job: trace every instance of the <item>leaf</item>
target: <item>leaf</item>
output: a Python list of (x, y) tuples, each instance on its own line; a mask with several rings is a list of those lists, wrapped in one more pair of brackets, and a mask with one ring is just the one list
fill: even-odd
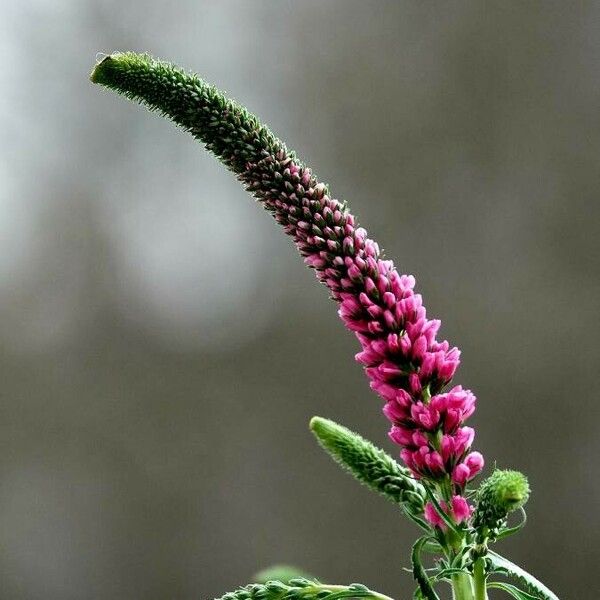
[(518, 532), (526, 525), (527, 520), (527, 516), (525, 511), (522, 507), (519, 509), (522, 515), (522, 519), (520, 523), (515, 526), (511, 527), (507, 527), (503, 529), (501, 529), (495, 537), (495, 541), (505, 538)]
[(437, 540), (430, 539), (422, 546), (422, 551), (433, 554), (443, 554), (444, 550)]
[(527, 588), (528, 591), (537, 595), (542, 600), (559, 600), (555, 594), (541, 582), (520, 567), (505, 558), (494, 552), (490, 551), (487, 556), (493, 567), (504, 571), (508, 576), (516, 579)]
[(432, 586), (430, 581), (422, 564), (420, 555), (423, 545), (431, 539), (427, 536), (423, 536), (416, 541), (412, 549), (411, 561), (413, 568), (413, 575), (418, 584), (423, 597), (428, 600), (441, 600)]
[(293, 566), (287, 565), (274, 565), (265, 569), (264, 569), (254, 575), (253, 580), (257, 583), (265, 583), (268, 581), (278, 580), (282, 582), (287, 583), (294, 579), (299, 579), (316, 580), (313, 576), (308, 574)]
[(423, 512), (426, 492), (423, 486), (413, 478), (409, 470), (401, 466), (391, 457), (358, 434), (335, 422), (321, 417), (313, 417), (310, 423), (310, 427), (320, 444), (338, 464), (351, 473), (357, 480), (396, 503), (401, 505), (408, 517), (410, 518), (426, 531), (431, 530), (420, 516)]
[(521, 590), (514, 585), (502, 582), (488, 582), (487, 587), (492, 588), (499, 589), (504, 591), (511, 595), (518, 600), (540, 600), (539, 596), (534, 596), (528, 593)]
[(451, 578), (451, 576), (461, 574), (468, 573), (467, 569), (450, 567), (441, 570), (435, 574), (434, 579), (437, 580), (442, 580)]
[(426, 600), (421, 591), (420, 587), (417, 587), (414, 592), (413, 595), (413, 600)]
[(454, 558), (450, 566), (453, 567), (459, 568), (463, 567), (465, 563), (468, 559), (468, 557), (471, 551), (471, 547), (467, 545), (463, 547), (460, 551)]

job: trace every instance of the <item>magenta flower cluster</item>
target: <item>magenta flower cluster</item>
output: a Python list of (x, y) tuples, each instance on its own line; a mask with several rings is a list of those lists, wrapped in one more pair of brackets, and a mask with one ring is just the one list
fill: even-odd
[[(339, 201), (330, 198), (324, 185), (318, 183), (307, 168), (299, 164), (282, 149), (274, 156), (266, 153), (260, 161), (248, 164), (241, 178), (294, 239), (307, 265), (315, 269), (318, 278), (331, 290), (333, 298), (339, 302), (339, 314), (347, 327), (355, 333), (363, 348), (356, 357), (365, 367), (373, 389), (385, 400), (383, 411), (392, 424), (390, 439), (402, 447), (401, 456), (416, 478), (449, 482), (451, 491), (459, 500), (452, 499), (452, 513), (458, 522), (464, 518), (466, 503), (461, 495), (467, 482), (480, 473), (484, 463), (482, 454), (471, 451), (475, 431), (463, 424), (475, 409), (475, 395), (459, 386), (443, 392), (459, 366), (460, 351), (445, 341), (436, 340), (441, 321), (427, 318), (421, 295), (414, 292), (415, 280), (411, 275), (399, 275), (392, 261), (382, 259), (378, 246)], [(433, 525), (439, 523), (433, 516), (430, 508), (426, 516)]]

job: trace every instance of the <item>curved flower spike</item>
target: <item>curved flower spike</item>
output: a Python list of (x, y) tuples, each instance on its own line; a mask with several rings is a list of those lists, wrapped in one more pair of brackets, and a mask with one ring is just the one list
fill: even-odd
[(165, 115), (198, 139), (230, 169), (293, 239), (306, 264), (315, 270), (317, 278), (328, 287), (339, 306), (339, 315), (347, 327), (354, 332), (362, 348), (355, 358), (364, 365), (371, 386), (385, 402), (383, 412), (393, 425), (389, 437), (403, 448), (401, 455), (415, 477), (447, 482), (453, 495), (462, 493), (465, 486), (484, 466), (481, 454), (469, 452), (475, 432), (463, 424), (475, 409), (475, 395), (458, 385), (445, 392), (459, 365), (460, 351), (447, 342), (436, 340), (441, 321), (428, 318), (420, 295), (414, 291), (415, 277), (398, 273), (391, 260), (385, 260), (378, 245), (358, 223), (345, 204), (331, 196), (327, 187), (252, 114), (209, 84), (169, 63), (155, 60), (149, 56), (127, 52), (105, 56), (95, 67), (91, 75), (92, 81), (110, 88)]

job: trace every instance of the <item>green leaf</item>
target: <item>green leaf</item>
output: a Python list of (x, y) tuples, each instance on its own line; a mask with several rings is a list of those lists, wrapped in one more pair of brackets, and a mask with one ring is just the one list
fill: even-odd
[(422, 552), (425, 552), (433, 554), (443, 554), (444, 550), (437, 540), (431, 539), (424, 544), (422, 548)]
[(467, 570), (463, 568), (448, 567), (441, 570), (437, 572), (434, 576), (434, 580), (441, 580), (450, 579), (454, 575), (465, 574), (469, 574)]
[(450, 567), (457, 568), (463, 568), (466, 563), (469, 559), (469, 555), (471, 551), (471, 546), (467, 545), (462, 548), (452, 560)]
[(421, 591), (420, 587), (417, 587), (414, 592), (413, 595), (413, 600), (426, 600)]
[(426, 492), (423, 486), (413, 478), (409, 470), (403, 467), (382, 450), (352, 431), (330, 420), (320, 417), (313, 417), (310, 423), (310, 427), (320, 444), (332, 457), (340, 465), (348, 471), (359, 481), (404, 508), (407, 515), (426, 531), (430, 530), (427, 524), (420, 516), (423, 512)]
[(519, 532), (526, 524), (527, 520), (527, 516), (525, 511), (522, 507), (519, 509), (522, 515), (522, 519), (520, 523), (515, 526), (511, 527), (506, 527), (500, 530), (495, 537), (495, 541), (502, 539)]
[(294, 579), (316, 580), (313, 576), (293, 566), (287, 565), (274, 565), (265, 569), (264, 569), (254, 575), (253, 581), (257, 583), (265, 583), (269, 581), (278, 580), (287, 583)]
[(494, 552), (490, 551), (486, 557), (490, 561), (493, 568), (500, 570), (505, 573), (510, 577), (514, 578), (526, 587), (528, 591), (536, 595), (542, 600), (559, 600), (555, 594), (541, 582), (520, 567), (505, 558)]
[(411, 561), (413, 568), (413, 575), (418, 584), (423, 597), (429, 600), (441, 600), (433, 588), (421, 561), (421, 551), (424, 544), (431, 539), (427, 536), (423, 536), (417, 540), (412, 549)]
[(540, 600), (539, 596), (534, 596), (528, 593), (523, 591), (511, 584), (506, 583), (502, 582), (488, 582), (487, 587), (492, 588), (499, 589), (504, 591), (511, 595), (518, 600)]

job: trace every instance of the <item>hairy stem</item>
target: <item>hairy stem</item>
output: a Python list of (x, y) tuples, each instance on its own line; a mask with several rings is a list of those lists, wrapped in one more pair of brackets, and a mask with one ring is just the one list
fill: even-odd
[(453, 600), (474, 600), (473, 592), (471, 584), (471, 577), (466, 573), (459, 574), (452, 575), (452, 580)]
[(480, 557), (475, 562), (473, 569), (474, 595), (475, 600), (488, 600), (484, 559)]

